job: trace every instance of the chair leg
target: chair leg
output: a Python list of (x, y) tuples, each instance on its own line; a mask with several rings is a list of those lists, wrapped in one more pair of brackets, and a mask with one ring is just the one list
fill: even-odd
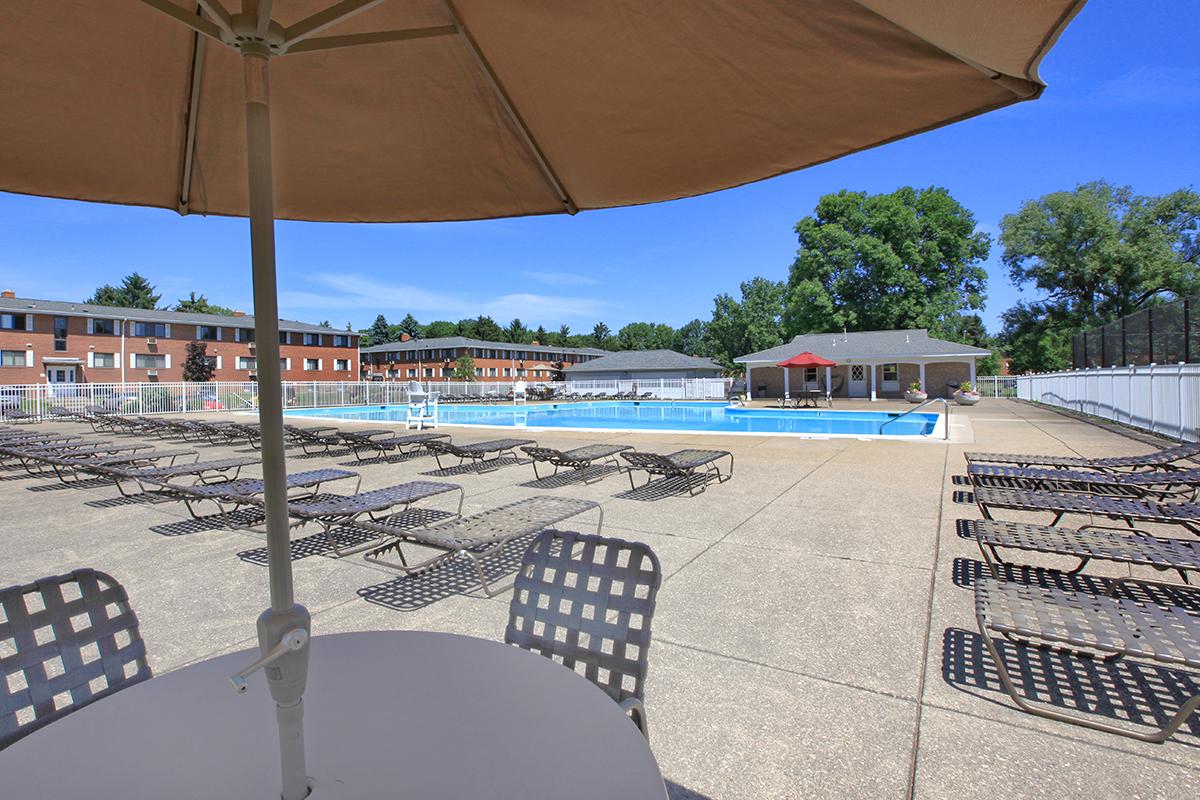
[(631, 697), (619, 702), (619, 706), (630, 715), (631, 719), (641, 732), (648, 743), (650, 739), (649, 729), (644, 704), (639, 698)]

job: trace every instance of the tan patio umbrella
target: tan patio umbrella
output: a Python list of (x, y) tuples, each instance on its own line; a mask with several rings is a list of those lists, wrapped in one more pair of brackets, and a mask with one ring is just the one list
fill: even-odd
[(287, 527), (278, 353), (274, 218), (340, 221), (426, 221), (553, 213), (653, 202), (704, 193), (791, 171), (1040, 95), (1037, 65), (1083, 0), (738, 0), (607, 0), (563, 2), (512, 0), (241, 0), (103, 0), (6, 0), (0, 7), (0, 189), (12, 192), (250, 217), (272, 605), (258, 623), (263, 653), (285, 652), (266, 674), (279, 710), (286, 800), (306, 794), (300, 704), (306, 676), (308, 613), (293, 601)]

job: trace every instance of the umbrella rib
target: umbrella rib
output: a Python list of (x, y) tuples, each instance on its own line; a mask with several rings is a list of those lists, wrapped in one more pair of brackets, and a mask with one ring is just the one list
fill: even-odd
[(419, 28), (312, 38), (300, 42), (286, 51), (288, 55), (294, 54), (366, 45), (379, 44), (445, 36), (458, 35), (458, 28), (450, 25)]
[(170, 0), (141, 0), (142, 3), (171, 17), (197, 32), (218, 41), (222, 41), (221, 30), (219, 26), (200, 16), (176, 5)]
[(385, 0), (340, 0), (340, 1), (287, 27), (284, 32), (284, 46), (287, 47), (304, 40), (338, 24), (348, 18), (383, 2)]
[(213, 21), (223, 32), (231, 38), (235, 36), (232, 23), (232, 18), (229, 12), (224, 8), (219, 0), (197, 0), (198, 6), (213, 19)]
[(194, 46), (189, 85), (189, 92), (184, 149), (183, 165), (180, 185), (178, 210), (180, 214), (185, 214), (189, 211), (190, 196), (194, 159), (200, 85), (206, 42), (199, 34), (194, 34)]
[(567, 213), (574, 215), (580, 210), (552, 167), (497, 76), (455, 8), (453, 0), (443, 0), (445, 6), (467, 47), (480, 69), (487, 78), (502, 106), (551, 187), (558, 195)]

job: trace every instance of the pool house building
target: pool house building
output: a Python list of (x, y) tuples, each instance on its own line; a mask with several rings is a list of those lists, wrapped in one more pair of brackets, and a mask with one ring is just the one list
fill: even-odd
[[(733, 359), (745, 368), (746, 392), (753, 398), (776, 398), (801, 388), (825, 391), (831, 386), (832, 397), (875, 398), (901, 397), (909, 384), (919, 381), (930, 397), (950, 397), (955, 386), (964, 381), (975, 382), (977, 360), (990, 355), (988, 350), (932, 337), (924, 329), (803, 334), (785, 344)], [(836, 363), (833, 367), (782, 368), (779, 363), (806, 351)]]

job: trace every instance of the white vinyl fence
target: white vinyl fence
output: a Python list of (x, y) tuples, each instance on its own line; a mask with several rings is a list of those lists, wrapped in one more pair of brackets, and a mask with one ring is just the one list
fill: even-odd
[[(257, 408), (258, 385), (254, 382), (149, 382), (145, 383), (77, 383), (0, 385), (0, 414), (15, 409), (44, 418), (52, 407), (81, 411), (91, 406), (123, 414), (151, 414), (226, 411), (251, 411)], [(302, 382), (283, 382), (285, 408), (300, 408), (400, 404), (408, 401), (407, 381), (381, 382)], [(612, 396), (620, 392), (651, 392), (658, 399), (724, 399), (728, 382), (721, 379), (655, 380), (648, 381), (576, 381), (561, 383), (526, 382), (526, 391), (532, 399), (541, 391)], [(513, 388), (513, 382), (421, 382), (425, 393), (456, 397), (505, 398)]]
[(1017, 396), (1021, 399), (1039, 402), (1096, 416), (1186, 441), (1200, 441), (1200, 364), (1174, 364), (1096, 368), (1017, 377)]

